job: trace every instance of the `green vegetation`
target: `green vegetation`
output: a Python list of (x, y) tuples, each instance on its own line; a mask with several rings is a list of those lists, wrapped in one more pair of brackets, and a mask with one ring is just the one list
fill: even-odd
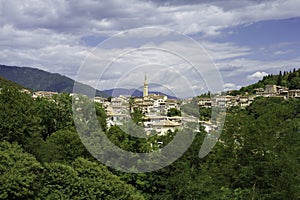
[(199, 110), (199, 115), (200, 115), (199, 119), (202, 121), (209, 121), (211, 119), (211, 115), (212, 109), (210, 108), (200, 107)]
[[(0, 104), (1, 108), (0, 117), (0, 199), (271, 199), (300, 199), (300, 103), (299, 99), (284, 100), (279, 98), (258, 98), (246, 109), (235, 108), (228, 111), (224, 128), (219, 141), (208, 155), (202, 159), (197, 156), (206, 134), (203, 130), (196, 134), (195, 139), (189, 149), (176, 161), (167, 167), (151, 173), (130, 174), (114, 170), (96, 161), (83, 146), (74, 126), (72, 115), (71, 97), (66, 94), (59, 94), (51, 99), (43, 98), (33, 99), (13, 86), (3, 83), (0, 95)], [(169, 132), (165, 137), (154, 136), (147, 139), (136, 138), (129, 135), (118, 127), (114, 126), (108, 130), (105, 125), (105, 113), (100, 104), (92, 104), (96, 109), (97, 119), (107, 136), (112, 142), (125, 150), (136, 152), (147, 152), (159, 149), (156, 142), (163, 142), (163, 146), (170, 142), (176, 133)], [(184, 112), (199, 113), (197, 101), (193, 100), (191, 104), (187, 104)], [(84, 121), (86, 128), (95, 122)], [(285, 80), (284, 73), (281, 80)]]
[(169, 117), (176, 116), (181, 116), (181, 111), (175, 108), (170, 108), (167, 113), (168, 118)]
[(140, 108), (135, 105), (134, 99), (132, 96), (129, 101), (129, 108), (130, 116), (132, 120), (135, 124), (140, 124), (140, 125), (142, 124), (144, 115), (140, 109)]
[(24, 89), (22, 88), (24, 87), (14, 82), (8, 80), (0, 76), (0, 88), (2, 88), (4, 86), (8, 87), (12, 87), (20, 89)]

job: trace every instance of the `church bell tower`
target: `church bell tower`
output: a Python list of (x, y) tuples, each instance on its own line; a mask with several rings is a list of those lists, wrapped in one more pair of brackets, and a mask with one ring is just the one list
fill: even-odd
[(146, 74), (145, 75), (144, 88), (143, 93), (143, 97), (147, 97), (148, 95), (148, 84)]

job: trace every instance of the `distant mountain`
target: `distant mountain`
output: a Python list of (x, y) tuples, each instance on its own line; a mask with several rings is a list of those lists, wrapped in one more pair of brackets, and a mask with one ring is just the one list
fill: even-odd
[[(65, 76), (56, 73), (52, 73), (44, 71), (39, 69), (27, 67), (22, 67), (10, 66), (0, 65), (0, 75), (9, 80), (17, 83), (21, 85), (34, 91), (46, 91), (72, 93), (73, 87), (75, 81)], [(82, 91), (94, 91), (93, 87), (83, 84), (79, 84)], [(106, 96), (101, 91), (97, 90), (96, 92), (96, 96)]]
[(128, 96), (132, 96), (141, 97), (143, 94), (144, 93), (140, 91), (135, 89), (130, 89), (120, 88), (116, 88), (114, 89), (110, 89), (101, 91), (104, 93), (108, 96), (111, 96), (116, 97), (121, 95)]
[[(38, 69), (34, 68), (0, 65), (0, 76), (4, 77), (4, 78), (19, 84), (24, 87), (29, 89), (33, 91), (46, 91), (72, 93), (73, 91), (74, 80), (65, 76), (61, 75), (57, 73), (52, 73)], [(143, 97), (143, 92), (137, 89), (131, 89), (117, 88), (115, 89), (111, 89), (102, 91), (96, 90), (96, 96), (108, 97), (109, 96), (117, 96), (121, 95), (128, 96)], [(94, 89), (90, 86), (83, 84), (79, 84), (81, 91), (86, 91), (87, 93), (94, 92)], [(172, 99), (176, 99), (176, 97), (160, 92), (148, 92), (153, 94), (164, 95)]]
[[(116, 97), (121, 95), (128, 96), (141, 97), (143, 96), (143, 92), (137, 89), (132, 89), (118, 88), (114, 88), (116, 89), (103, 90), (102, 92), (106, 94), (107, 96), (111, 96)], [(176, 97), (168, 95), (164, 93), (160, 92), (150, 91), (149, 94), (153, 94), (162, 95), (166, 96), (171, 99), (177, 99)]]

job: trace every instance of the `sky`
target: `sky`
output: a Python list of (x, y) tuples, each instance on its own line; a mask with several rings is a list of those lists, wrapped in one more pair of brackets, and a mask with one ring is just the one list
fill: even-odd
[(125, 1), (117, 0), (104, 1), (98, 0), (43, 0), (16, 0), (10, 1), (0, 0), (0, 64), (32, 67), (42, 69), (54, 73), (59, 73), (101, 89), (108, 89), (116, 87), (129, 88), (139, 88), (143, 83), (145, 73), (151, 86), (149, 90), (157, 90), (181, 97), (187, 97), (210, 90), (220, 90), (220, 84), (224, 90), (235, 89), (254, 83), (267, 74), (275, 74), (285, 70), (289, 71), (300, 66), (300, 0), (243, 0), (239, 1), (229, 0), (204, 0), (200, 1), (192, 0), (173, 1), (153, 0), (129, 0)]

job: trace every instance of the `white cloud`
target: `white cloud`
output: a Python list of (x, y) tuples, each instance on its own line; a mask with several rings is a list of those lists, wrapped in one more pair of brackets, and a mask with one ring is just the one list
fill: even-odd
[(289, 53), (293, 51), (289, 50), (283, 51), (281, 50), (277, 50), (279, 51), (275, 51), (274, 54), (274, 55), (278, 56), (276, 55), (284, 55)]
[(232, 83), (225, 83), (224, 85), (224, 89), (225, 91), (232, 90), (236, 90), (241, 88), (241, 86), (237, 86), (236, 84)]
[[(283, 19), (300, 16), (299, 12), (300, 2), (291, 0), (284, 1), (280, 0), (266, 1), (236, 1), (230, 0), (225, 3), (219, 0), (213, 1), (192, 1), (183, 3), (179, 1), (148, 1), (128, 0), (125, 4), (122, 0), (103, 1), (85, 0), (87, 1), (53, 0), (38, 1), (30, 0), (17, 0), (15, 1), (4, 1), (0, 3), (0, 56), (1, 64), (37, 67), (48, 71), (61, 73), (74, 78), (79, 67), (87, 55), (92, 51), (92, 47), (86, 45), (83, 38), (90, 36), (101, 37), (106, 37), (123, 30), (145, 26), (170, 28), (188, 34), (202, 34), (203, 47), (215, 62), (225, 79), (227, 83), (239, 84), (228, 79), (244, 80), (250, 74), (250, 78), (258, 78), (265, 73), (282, 66), (300, 64), (300, 59), (280, 60), (270, 62), (263, 60), (244, 58), (252, 53), (253, 49), (228, 42), (222, 43), (210, 42), (206, 39), (220, 36), (223, 29), (237, 25), (253, 23), (258, 21), (274, 19)], [(111, 81), (116, 80), (133, 65), (140, 65), (145, 62), (155, 64), (167, 65), (170, 70), (172, 66), (181, 74), (192, 82), (189, 87), (203, 89), (206, 85), (199, 84), (196, 72), (175, 56), (171, 56), (161, 52), (140, 51), (122, 59), (116, 64), (120, 64), (116, 71), (112, 70), (111, 74), (107, 73), (105, 80), (101, 80), (106, 88), (111, 85)], [(136, 40), (141, 40), (155, 36), (161, 40), (152, 41), (142, 47), (154, 46), (162, 49), (171, 48), (190, 58), (203, 67), (204, 74), (209, 68), (205, 67), (209, 62), (205, 53), (199, 55), (196, 50), (178, 40), (171, 35), (167, 35), (165, 31), (159, 31), (155, 33), (135, 32), (135, 35), (129, 36), (133, 39), (122, 45), (116, 42), (116, 46), (102, 50), (100, 55), (109, 60), (113, 60), (115, 55), (126, 50), (132, 50)], [(92, 75), (93, 80), (86, 79), (86, 83), (95, 83), (98, 77), (93, 70), (101, 65), (104, 61), (95, 59), (87, 71), (87, 75)], [(174, 78), (176, 73), (169, 72), (158, 74), (153, 73), (157, 79), (152, 81), (165, 78), (167, 73)], [(131, 84), (141, 82), (137, 79), (141, 74), (137, 73)], [(284, 53), (283, 49), (274, 53), (274, 55), (280, 55)], [(129, 77), (123, 77), (125, 82), (130, 83)], [(174, 82), (178, 87), (183, 85)], [(179, 79), (185, 83), (185, 79)]]
[(214, 36), (219, 35), (221, 29), (231, 26), (264, 20), (289, 18), (299, 16), (299, 2), (291, 0), (284, 1), (280, 0), (268, 1), (262, 1), (254, 3), (250, 1), (244, 1), (244, 3), (233, 1), (226, 2), (218, 1), (207, 3), (182, 4), (161, 4), (159, 5), (149, 2), (134, 0), (129, 0), (125, 3), (119, 0), (105, 1), (94, 1), (90, 0), (82, 1), (71, 1), (49, 0), (43, 1), (25, 0), (18, 0), (14, 1), (5, 1), (1, 3), (0, 10), (0, 25), (10, 24), (19, 29), (26, 29), (31, 30), (38, 29), (44, 29), (51, 30), (55, 32), (61, 32), (79, 35), (89, 35), (98, 33), (103, 34), (144, 26), (162, 26), (175, 29), (188, 34), (203, 32), (206, 36)]
[[(135, 38), (133, 47), (122, 48), (124, 43), (130, 42), (131, 40), (127, 41), (123, 34), (121, 36), (122, 40), (113, 38), (107, 42), (117, 45), (110, 46), (104, 42), (103, 46), (112, 48), (99, 48), (95, 50), (85, 62), (82, 69), (84, 73), (79, 75), (81, 82), (94, 80), (94, 88), (100, 78), (100, 84), (99, 89), (104, 89), (117, 87), (126, 88), (136, 88), (141, 86), (145, 72), (148, 74), (149, 80), (153, 83), (159, 84), (172, 91), (178, 96), (192, 96), (200, 93), (205, 88), (210, 87), (210, 90), (213, 91), (222, 84), (216, 68), (206, 53), (194, 41), (182, 36), (181, 40), (172, 41), (173, 37), (165, 38), (170, 40), (157, 41), (161, 37), (154, 32), (153, 38), (149, 38), (150, 36), (146, 28), (147, 39), (143, 38)], [(129, 34), (129, 39), (135, 34)], [(135, 30), (139, 33), (142, 33), (141, 30)], [(147, 41), (153, 41), (151, 44)]]
[(263, 77), (269, 75), (265, 72), (262, 72), (258, 71), (248, 76), (249, 78), (254, 79), (262, 79)]

